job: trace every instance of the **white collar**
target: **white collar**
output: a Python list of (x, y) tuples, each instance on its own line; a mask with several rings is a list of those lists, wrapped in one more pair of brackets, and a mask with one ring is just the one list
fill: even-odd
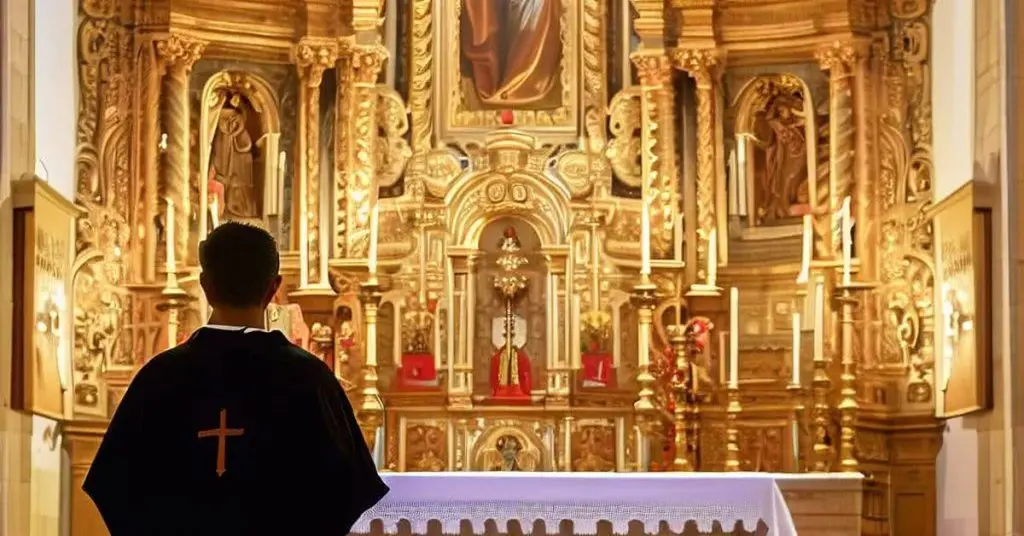
[(207, 324), (203, 327), (217, 330), (230, 331), (240, 331), (245, 334), (256, 332), (268, 332), (267, 330), (245, 326), (234, 326), (215, 324)]

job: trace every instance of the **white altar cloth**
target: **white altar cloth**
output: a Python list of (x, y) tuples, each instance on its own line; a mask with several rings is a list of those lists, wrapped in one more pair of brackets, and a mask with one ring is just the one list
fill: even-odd
[(502, 533), (509, 521), (517, 520), (528, 535), (535, 521), (544, 521), (547, 534), (558, 534), (561, 520), (573, 520), (575, 534), (596, 535), (598, 522), (609, 521), (615, 534), (627, 534), (630, 521), (640, 521), (648, 533), (655, 533), (664, 521), (673, 532), (682, 532), (686, 522), (694, 521), (701, 532), (711, 532), (716, 521), (727, 533), (741, 520), (746, 531), (756, 531), (759, 520), (765, 524), (771, 536), (796, 536), (793, 520), (772, 474), (760, 473), (461, 473), (390, 473), (381, 475), (392, 490), (382, 501), (360, 518), (352, 529), (352, 534), (370, 534), (373, 520), (381, 520), (385, 534), (396, 534), (400, 520), (408, 520), (414, 534), (426, 534), (429, 520), (438, 520), (445, 534), (459, 534), (462, 520), (471, 521), (475, 533), (482, 534), (485, 521), (494, 520)]

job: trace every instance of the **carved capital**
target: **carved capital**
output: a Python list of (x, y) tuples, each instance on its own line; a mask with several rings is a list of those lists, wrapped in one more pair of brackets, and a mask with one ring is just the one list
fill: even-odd
[(155, 49), (158, 57), (166, 68), (170, 71), (187, 75), (191, 70), (195, 62), (198, 61), (207, 46), (207, 42), (176, 34), (173, 34), (155, 41)]
[(378, 45), (371, 45), (367, 46), (356, 46), (352, 48), (351, 55), (351, 62), (354, 82), (357, 84), (375, 84), (388, 57), (388, 53), (385, 47)]
[(300, 77), (304, 80), (308, 87), (320, 87), (324, 71), (334, 66), (338, 57), (338, 44), (334, 40), (303, 38), (294, 48), (292, 54), (293, 60), (299, 71)]
[(823, 46), (816, 50), (815, 56), (822, 70), (834, 72), (848, 72), (857, 60), (865, 54), (863, 48), (856, 43), (838, 41), (831, 44)]
[(666, 86), (671, 84), (671, 76), (672, 66), (670, 61), (663, 50), (649, 50), (634, 53), (630, 55), (630, 59), (636, 69), (641, 86)]
[(672, 57), (676, 67), (686, 72), (700, 84), (710, 84), (712, 80), (713, 70), (718, 65), (720, 58), (718, 51), (712, 48), (704, 48), (700, 49), (678, 49), (673, 52)]

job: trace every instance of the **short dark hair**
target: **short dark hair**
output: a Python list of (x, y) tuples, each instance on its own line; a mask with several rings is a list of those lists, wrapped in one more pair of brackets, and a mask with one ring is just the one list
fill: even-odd
[(226, 222), (212, 231), (199, 247), (199, 256), (208, 299), (213, 306), (219, 305), (242, 308), (261, 305), (271, 284), (279, 276), (280, 260), (276, 242), (266, 230), (247, 224), (235, 222)]

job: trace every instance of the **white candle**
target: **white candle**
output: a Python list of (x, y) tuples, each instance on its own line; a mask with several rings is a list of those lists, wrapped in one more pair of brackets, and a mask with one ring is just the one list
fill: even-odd
[(738, 197), (739, 213), (742, 217), (747, 215), (747, 157), (746, 138), (747, 134), (740, 134), (737, 139)]
[(843, 275), (842, 280), (844, 286), (849, 286), (851, 282), (852, 246), (852, 222), (850, 214), (850, 197), (846, 197), (843, 202), (842, 208), (840, 212), (841, 224), (842, 245), (843, 267)]
[(713, 228), (709, 231), (708, 244), (708, 255), (707, 278), (707, 284), (713, 286), (716, 284), (717, 276), (717, 266), (718, 262), (717, 255), (717, 230)]
[(824, 283), (820, 281), (815, 284), (814, 305), (814, 320), (813, 357), (815, 361), (821, 361), (824, 357)]
[(368, 268), (371, 277), (376, 275), (377, 271), (377, 260), (379, 213), (379, 209), (378, 200), (374, 200), (374, 205), (371, 211), (369, 225), (370, 226), (369, 233)]
[(175, 234), (174, 230), (175, 220), (175, 207), (172, 199), (166, 198), (167, 209), (166, 210), (165, 230), (166, 260), (165, 258), (167, 274), (175, 273)]
[(810, 264), (812, 256), (812, 246), (813, 242), (812, 227), (812, 222), (811, 215), (805, 214), (803, 218), (802, 256), (800, 272), (797, 279), (797, 283), (804, 283), (809, 279)]
[(214, 197), (210, 200), (210, 209), (212, 226), (215, 230), (219, 225), (219, 209), (217, 199), (218, 198)]
[(793, 312), (792, 318), (792, 385), (800, 385), (801, 347), (801, 316), (799, 312)]
[(642, 262), (640, 274), (644, 275), (651, 275), (651, 254), (650, 221), (649, 206), (647, 200), (643, 198), (642, 202), (641, 223), (641, 250)]
[(729, 388), (738, 388), (738, 362), (739, 318), (738, 312), (739, 300), (739, 289), (733, 286), (730, 291), (730, 338), (729, 361)]

